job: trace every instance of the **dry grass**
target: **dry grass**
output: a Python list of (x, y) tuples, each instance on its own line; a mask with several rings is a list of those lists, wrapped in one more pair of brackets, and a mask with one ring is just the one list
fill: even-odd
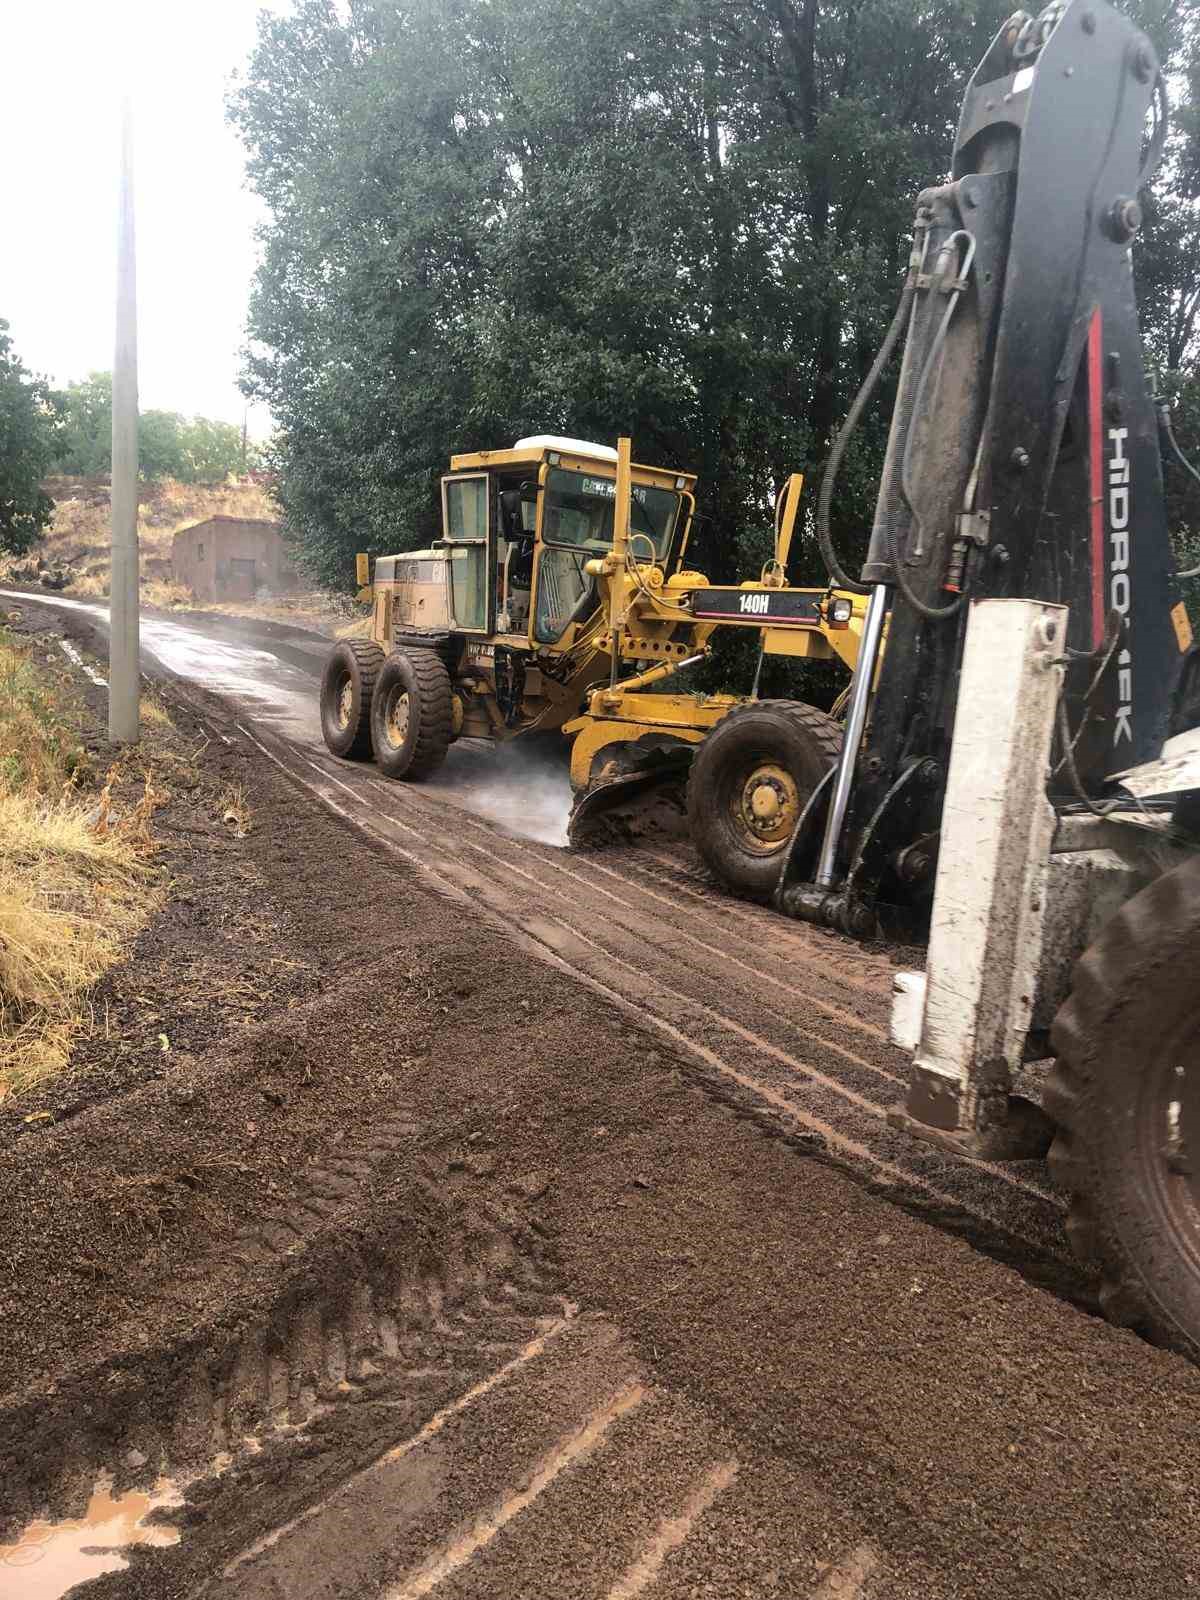
[(114, 771), (98, 795), (84, 796), (76, 786), (86, 762), (78, 741), (78, 712), (65, 676), (51, 675), (32, 661), (29, 649), (0, 632), (0, 878), (0, 1099), (61, 1070), (67, 1063), (73, 1039), (87, 1019), (89, 992), (108, 967), (121, 958), (161, 896), (151, 864), (150, 818), (161, 797), (147, 777), (138, 804), (122, 809), (113, 800)]
[(152, 697), (143, 684), (140, 702), (140, 720), (143, 725), (163, 727), (169, 725), (171, 720), (169, 715), (164, 706)]
[(52, 671), (39, 669), (29, 653), (0, 629), (0, 792), (34, 792), (41, 795), (56, 793), (86, 770), (87, 758), (78, 736), (79, 708), (74, 702), (71, 674), (65, 665)]

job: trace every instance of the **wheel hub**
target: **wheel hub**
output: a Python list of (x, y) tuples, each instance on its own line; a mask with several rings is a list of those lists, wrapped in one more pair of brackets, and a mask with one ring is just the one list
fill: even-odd
[(741, 823), (749, 839), (759, 847), (775, 848), (791, 837), (800, 814), (799, 794), (794, 780), (786, 770), (770, 762), (755, 766), (742, 785), (738, 810)]
[(337, 696), (336, 715), (339, 728), (344, 729), (350, 726), (353, 704), (353, 685), (348, 675), (342, 682)]
[(387, 724), (390, 739), (397, 746), (403, 744), (408, 734), (410, 718), (410, 704), (407, 690), (401, 690), (390, 698), (388, 709)]

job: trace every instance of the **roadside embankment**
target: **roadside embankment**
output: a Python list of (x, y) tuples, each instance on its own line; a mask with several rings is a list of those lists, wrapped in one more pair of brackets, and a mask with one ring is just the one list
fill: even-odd
[(77, 687), (84, 676), (66, 653), (54, 653), (51, 640), (22, 639), (10, 628), (0, 630), (0, 1100), (64, 1069), (74, 1040), (90, 1021), (90, 990), (123, 955), (160, 900), (161, 888), (154, 866), (151, 820), (159, 795), (144, 761), (108, 758), (101, 750), (95, 714)]

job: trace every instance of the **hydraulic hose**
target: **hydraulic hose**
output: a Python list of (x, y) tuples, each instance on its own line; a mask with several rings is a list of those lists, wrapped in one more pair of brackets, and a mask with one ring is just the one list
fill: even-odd
[(1151, 137), (1138, 175), (1135, 193), (1139, 192), (1153, 177), (1161, 161), (1165, 148), (1168, 125), (1168, 105), (1164, 77), (1160, 71), (1154, 86), (1153, 101), (1155, 115)]
[[(1174, 434), (1169, 407), (1165, 402), (1161, 402), (1157, 407), (1160, 431), (1175, 459), (1192, 478), (1200, 485), (1200, 474), (1185, 455), (1178, 443)], [(1200, 564), (1177, 574), (1178, 579), (1191, 579), (1200, 576)]]
[(829, 520), (833, 494), (843, 456), (907, 322), (917, 288), (917, 267), (914, 260), (910, 264), (900, 301), (875, 360), (854, 401), (837, 435), (823, 477), (817, 510), (817, 534), (820, 551), (830, 577), (836, 586), (859, 594), (870, 593), (873, 586), (852, 580), (844, 571), (833, 545), (829, 529)]
[[(920, 376), (908, 427), (902, 458), (900, 482), (902, 498), (912, 518), (917, 534), (917, 547), (921, 546), (920, 517), (913, 504), (910, 477), (912, 443), (928, 378), (940, 355), (957, 302), (957, 295), (951, 295)], [(916, 593), (905, 574), (903, 559), (895, 529), (888, 527), (888, 551), (897, 584), (909, 605), (920, 615), (929, 620), (945, 620), (956, 614), (962, 603), (961, 594), (945, 605), (932, 606)]]

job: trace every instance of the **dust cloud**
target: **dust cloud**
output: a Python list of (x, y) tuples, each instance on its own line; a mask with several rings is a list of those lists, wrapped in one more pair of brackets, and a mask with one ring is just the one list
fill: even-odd
[(568, 845), (567, 827), (572, 801), (565, 739), (550, 745), (539, 738), (526, 743), (519, 739), (505, 745), (493, 746), (468, 739), (453, 747), (441, 774), (422, 788), (443, 793), (451, 804), (473, 812), (514, 835), (563, 849)]

